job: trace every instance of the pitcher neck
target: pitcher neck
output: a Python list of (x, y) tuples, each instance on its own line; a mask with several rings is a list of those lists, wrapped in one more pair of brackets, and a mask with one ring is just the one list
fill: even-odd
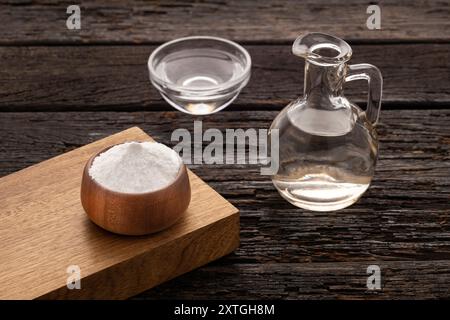
[(342, 95), (343, 85), (345, 78), (346, 64), (344, 63), (333, 65), (320, 65), (306, 60), (305, 65), (304, 88), (304, 97), (307, 99), (319, 95), (323, 97), (330, 96), (328, 97), (333, 97)]
[(299, 36), (294, 42), (292, 49), (293, 54), (305, 59), (305, 75), (304, 94), (307, 98), (312, 96), (325, 98), (331, 96), (337, 96), (341, 95), (347, 67), (347, 62), (351, 58), (352, 52), (351, 47), (344, 40), (327, 34), (319, 33), (310, 33)]

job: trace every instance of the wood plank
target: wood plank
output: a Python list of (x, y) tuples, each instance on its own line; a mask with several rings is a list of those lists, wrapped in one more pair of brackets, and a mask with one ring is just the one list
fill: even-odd
[(98, 0), (81, 3), (82, 20), (81, 31), (67, 30), (65, 22), (67, 18), (66, 8), (74, 3), (70, 1), (1, 1), (0, 6), (0, 20), (5, 27), (0, 30), (0, 44), (91, 43), (150, 43), (161, 42), (178, 37), (197, 34), (220, 36), (240, 41), (292, 41), (300, 32), (317, 31), (331, 33), (349, 40), (368, 41), (450, 41), (449, 3), (445, 1), (422, 0), (414, 1), (384, 1), (380, 4), (382, 17), (380, 30), (368, 30), (365, 23), (369, 15), (365, 12), (370, 2), (360, 0), (339, 1), (319, 0), (297, 1), (293, 0), (277, 1), (266, 1), (234, 0), (197, 2), (185, 1), (128, 1), (126, 5), (119, 1)]
[[(99, 46), (79, 47), (0, 47), (0, 59), (4, 62), (0, 72), (0, 110), (91, 110), (95, 109), (146, 110), (154, 107), (172, 109), (159, 95), (149, 82), (146, 61), (155, 46)], [(384, 105), (410, 107), (419, 105), (436, 106), (450, 105), (450, 44), (410, 44), (406, 45), (357, 45), (353, 47), (354, 51), (352, 63), (372, 63), (380, 68), (384, 76), (384, 88), (383, 99)], [(230, 108), (236, 109), (241, 107), (254, 108), (251, 103), (260, 106), (280, 108), (303, 93), (303, 60), (291, 54), (290, 44), (281, 46), (247, 46), (253, 58), (252, 78), (247, 86)], [(366, 97), (366, 83), (360, 81), (348, 85), (346, 92), (347, 96), (354, 101), (364, 105)]]
[[(450, 297), (450, 260), (442, 261), (398, 261), (392, 262), (374, 261), (327, 263), (289, 263), (249, 264), (222, 265), (217, 262), (166, 283), (154, 289), (138, 295), (134, 299), (182, 299), (195, 300), (215, 298), (225, 300), (246, 299), (393, 299), (445, 299)], [(367, 277), (367, 267), (372, 264), (379, 264), (381, 272), (381, 290), (368, 290), (366, 285)]]
[[(258, 167), (241, 165), (191, 165), (192, 170), (205, 180), (241, 210), (241, 247), (231, 256), (226, 258), (227, 263), (254, 263), (347, 262), (387, 260), (419, 260), (450, 259), (450, 179), (450, 110), (383, 110), (381, 116), (381, 123), (378, 131), (380, 138), (380, 156), (374, 181), (368, 191), (357, 204), (336, 214), (307, 212), (293, 207), (280, 197), (267, 177), (260, 175)], [(194, 118), (179, 112), (127, 112), (2, 113), (0, 120), (1, 136), (0, 149), (4, 155), (0, 159), (0, 174), (6, 174), (131, 126), (138, 125), (164, 143), (174, 145), (170, 140), (171, 132), (177, 128), (193, 129), (193, 119), (202, 120), (204, 129), (217, 128), (223, 131), (227, 128), (267, 128), (277, 112), (259, 110), (252, 112), (225, 112), (202, 118)]]
[[(151, 140), (141, 129), (134, 127), (7, 176), (0, 179), (0, 242), (6, 245), (0, 247), (0, 299), (24, 299), (47, 298), (117, 299), (129, 297), (232, 252), (239, 245), (239, 211), (194, 174), (189, 172), (192, 194), (190, 205), (181, 219), (169, 229), (147, 236), (133, 237), (121, 236), (107, 232), (90, 222), (81, 205), (79, 196), (82, 172), (88, 158), (108, 146), (130, 140)], [(68, 274), (67, 268), (72, 265), (78, 266), (81, 272), (81, 290), (69, 290), (66, 285)]]

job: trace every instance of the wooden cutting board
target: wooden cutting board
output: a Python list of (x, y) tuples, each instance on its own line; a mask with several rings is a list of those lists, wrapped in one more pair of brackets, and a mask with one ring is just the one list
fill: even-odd
[[(134, 127), (25, 169), (0, 179), (0, 299), (33, 299), (37, 298), (66, 299), (92, 298), (101, 299), (122, 299), (134, 295), (232, 252), (239, 245), (239, 211), (193, 173), (189, 172), (192, 194), (191, 203), (184, 217), (171, 228), (153, 235), (136, 237), (115, 235), (96, 226), (89, 220), (80, 203), (80, 185), (83, 167), (90, 156), (110, 145), (132, 140), (152, 140), (141, 129)], [(67, 289), (67, 280), (70, 275), (67, 269), (71, 266), (79, 266), (81, 289)]]

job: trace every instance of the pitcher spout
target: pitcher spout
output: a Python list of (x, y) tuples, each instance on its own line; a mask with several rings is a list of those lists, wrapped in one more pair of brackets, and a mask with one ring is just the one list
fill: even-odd
[(297, 38), (293, 44), (292, 50), (293, 54), (301, 57), (312, 63), (327, 66), (336, 65), (345, 63), (352, 57), (352, 50), (348, 43), (341, 39), (324, 33), (307, 33), (309, 34), (302, 35)]

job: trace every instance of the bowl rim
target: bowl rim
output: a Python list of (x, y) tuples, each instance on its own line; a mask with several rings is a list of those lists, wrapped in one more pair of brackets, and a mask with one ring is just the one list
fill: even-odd
[[(252, 63), (251, 57), (247, 50), (244, 47), (233, 41), (219, 37), (209, 36), (189, 36), (175, 39), (164, 43), (155, 49), (151, 54), (148, 59), (147, 65), (149, 70), (151, 80), (168, 89), (181, 92), (200, 93), (221, 91), (225, 91), (243, 82), (249, 77)], [(220, 42), (234, 47), (245, 56), (246, 63), (244, 69), (239, 76), (231, 81), (228, 81), (218, 85), (211, 86), (207, 88), (191, 89), (184, 86), (171, 83), (164, 80), (158, 76), (152, 62), (154, 61), (156, 55), (162, 50), (172, 45), (182, 42), (194, 41), (197, 40), (208, 40)]]
[(153, 140), (129, 140), (119, 143), (113, 144), (102, 149), (96, 153), (92, 155), (86, 163), (84, 170), (87, 178), (97, 187), (106, 191), (111, 194), (122, 197), (142, 197), (151, 196), (166, 190), (174, 185), (184, 174), (188, 174), (187, 168), (182, 159), (177, 153), (177, 155), (180, 159), (181, 163), (180, 168), (177, 174), (171, 183), (165, 186), (155, 190), (139, 193), (129, 193), (117, 191), (111, 189), (101, 184), (92, 177), (89, 172), (95, 158), (101, 154), (118, 145), (131, 142), (137, 142), (141, 143), (144, 142), (159, 143)]

